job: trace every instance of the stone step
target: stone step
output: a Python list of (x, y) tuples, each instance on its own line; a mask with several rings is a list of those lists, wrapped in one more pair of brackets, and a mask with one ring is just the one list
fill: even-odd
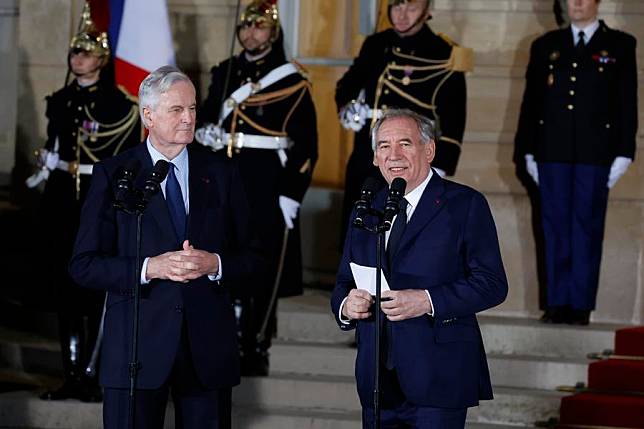
[[(613, 348), (614, 330), (624, 325), (595, 323), (584, 327), (565, 325), (552, 325), (542, 324), (538, 320), (515, 317), (483, 315), (478, 317), (487, 354), (538, 356), (573, 359), (583, 359), (587, 353)], [(353, 342), (354, 333), (340, 331), (330, 311), (328, 292), (320, 291), (308, 291), (305, 295), (282, 300), (279, 305), (278, 328), (278, 335), (281, 340), (344, 344)]]
[[(586, 382), (589, 359), (554, 358), (539, 356), (492, 354), (488, 354), (488, 362), (493, 383), (500, 386), (553, 390), (562, 385), (574, 385), (578, 382)], [(282, 373), (289, 373), (305, 375), (353, 376), (356, 350), (346, 345), (324, 345), (315, 343), (293, 342), (275, 342), (270, 350), (271, 356), (271, 371)]]
[[(244, 379), (241, 385), (233, 391), (233, 402), (241, 406), (282, 407), (291, 407), (301, 409), (317, 409), (332, 413), (359, 412), (360, 406), (353, 377), (343, 376), (305, 376), (288, 373), (274, 373), (270, 377)], [(533, 425), (536, 421), (542, 421), (558, 416), (560, 399), (564, 394), (554, 391), (505, 387), (495, 387), (495, 400), (482, 402), (480, 406), (470, 409), (468, 413), (468, 420), (473, 422), (507, 424)]]
[[(102, 427), (102, 405), (82, 403), (74, 400), (60, 401), (40, 401), (32, 390), (0, 394), (0, 429), (90, 429)], [(290, 407), (251, 407), (234, 404), (232, 414), (233, 429), (357, 429), (361, 427), (361, 412), (333, 412), (316, 409), (298, 409)], [(470, 421), (473, 411), (470, 410), (466, 429), (508, 429), (518, 426)], [(170, 403), (166, 413), (164, 429), (174, 428), (174, 410)]]

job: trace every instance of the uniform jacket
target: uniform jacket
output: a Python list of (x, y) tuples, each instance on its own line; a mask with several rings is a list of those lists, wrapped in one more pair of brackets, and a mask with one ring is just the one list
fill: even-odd
[[(386, 273), (391, 289), (426, 289), (431, 295), (434, 307), (434, 317), (422, 316), (398, 322), (391, 322), (391, 337), (387, 338), (402, 391), (407, 400), (417, 405), (456, 408), (475, 406), (480, 399), (492, 399), (492, 391), (483, 343), (475, 314), (502, 303), (507, 295), (508, 286), (500, 254), (496, 230), (488, 204), (482, 195), (470, 188), (441, 178), (434, 173), (406, 227), (393, 260), (391, 272)], [(355, 286), (349, 266), (349, 262), (374, 267), (376, 260), (376, 235), (352, 227), (348, 233), (331, 301), (333, 313), (337, 319), (341, 302)], [(374, 364), (374, 317), (345, 325), (338, 320), (339, 326), (345, 330), (356, 328), (356, 340), (358, 347), (356, 362), (357, 387), (363, 406), (372, 407)], [(374, 206), (381, 210), (384, 206), (385, 190), (377, 195)]]
[(636, 133), (638, 125), (637, 94), (636, 39), (625, 33), (610, 28), (601, 20), (600, 27), (588, 42), (582, 56), (576, 54), (571, 27), (549, 32), (533, 42), (526, 77), (526, 84), (515, 142), (516, 150), (515, 159), (520, 159), (527, 153), (534, 154), (537, 161), (546, 162), (578, 163), (609, 166), (617, 155), (634, 159), (636, 144)]
[[(311, 182), (313, 170), (317, 159), (317, 127), (316, 116), (308, 81), (300, 72), (289, 76), (258, 92), (232, 112), (222, 124), (225, 131), (245, 134), (286, 136), (294, 142), (292, 148), (286, 151), (288, 159), (283, 167), (275, 150), (244, 148), (234, 153), (231, 159), (226, 158), (225, 149), (218, 151), (218, 156), (237, 163), (251, 204), (251, 221), (261, 237), (270, 255), (274, 256), (272, 272), (264, 275), (264, 282), (273, 283), (276, 275), (283, 239), (285, 224), (278, 204), (279, 196), (285, 196), (301, 203)], [(283, 51), (277, 42), (269, 54), (257, 61), (249, 62), (243, 52), (212, 68), (212, 79), (207, 98), (199, 112), (199, 123), (217, 123), (222, 101), (246, 82), (256, 82), (286, 61)], [(280, 296), (288, 296), (302, 293), (301, 255), (299, 229), (296, 221), (296, 228), (290, 231), (281, 279)], [(229, 64), (231, 68), (230, 80), (224, 97), (224, 82)]]
[[(215, 157), (210, 151), (192, 144), (188, 146), (190, 211), (188, 217), (187, 238), (195, 248), (219, 254), (222, 262), (223, 284), (211, 281), (205, 276), (184, 284), (163, 280), (154, 280), (142, 286), (138, 356), (141, 363), (137, 387), (143, 389), (158, 388), (170, 374), (181, 336), (182, 326), (185, 322), (197, 378), (209, 389), (235, 385), (240, 381), (234, 317), (226, 283), (243, 277), (261, 262), (252, 247), (248, 218), (248, 207), (237, 169)], [(141, 167), (134, 186), (140, 188), (153, 166), (146, 144), (143, 144), (112, 159), (98, 163), (95, 167), (92, 182), (82, 214), (80, 227), (69, 272), (79, 285), (108, 292), (105, 316), (100, 381), (105, 387), (128, 388), (128, 364), (131, 358), (132, 283), (141, 273), (135, 265), (136, 217), (113, 209), (116, 171), (132, 159), (139, 160)], [(142, 218), (142, 258), (151, 257), (180, 248), (163, 194), (159, 192), (152, 198)]]
[[(391, 29), (371, 35), (364, 42), (358, 56), (345, 74), (337, 83), (335, 98), (338, 110), (351, 101), (357, 99), (361, 89), (365, 88), (365, 102), (373, 109), (378, 97), (378, 108), (396, 107), (410, 109), (437, 121), (439, 126), (442, 138), (437, 142), (436, 156), (433, 165), (444, 170), (450, 175), (454, 174), (460, 153), (466, 118), (466, 86), (463, 72), (452, 72), (439, 65), (446, 63), (452, 52), (452, 45), (444, 39), (436, 34), (427, 26), (423, 26), (419, 32), (412, 36), (401, 38)], [(356, 136), (354, 146), (354, 153), (370, 165), (373, 155), (370, 139), (368, 122)], [(383, 86), (381, 94), (377, 93), (378, 81), (387, 65), (393, 63), (403, 65), (430, 67), (427, 71), (415, 71), (407, 77), (411, 80), (405, 85), (405, 71), (392, 71), (389, 75), (383, 76), (393, 88), (387, 85)], [(431, 66), (438, 66), (434, 70)]]

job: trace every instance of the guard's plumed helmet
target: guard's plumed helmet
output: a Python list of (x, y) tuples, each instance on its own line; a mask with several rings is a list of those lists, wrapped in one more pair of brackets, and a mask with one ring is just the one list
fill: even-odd
[(275, 41), (279, 37), (280, 26), (278, 9), (277, 4), (277, 0), (253, 0), (242, 13), (239, 20), (238, 29), (245, 26), (254, 26), (264, 28), (271, 28), (272, 32), (271, 37), (271, 43)]
[(98, 31), (91, 17), (91, 14), (89, 2), (86, 2), (81, 16), (81, 27), (78, 33), (71, 39), (70, 46), (70, 52), (81, 50), (87, 52), (88, 52), (100, 57), (108, 57), (110, 54), (110, 48), (107, 33)]

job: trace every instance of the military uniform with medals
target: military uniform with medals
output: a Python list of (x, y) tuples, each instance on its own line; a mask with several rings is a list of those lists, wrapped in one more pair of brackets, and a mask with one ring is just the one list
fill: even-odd
[[(589, 35), (570, 27), (549, 32), (533, 42), (526, 77), (526, 84), (515, 142), (516, 147), (515, 160), (526, 159), (526, 168), (540, 188), (546, 260), (548, 307), (557, 311), (553, 320), (552, 313), (544, 315), (546, 321), (587, 324), (590, 311), (594, 310), (598, 285), (605, 217), (609, 189), (626, 170), (635, 155), (638, 120), (637, 93), (636, 39), (630, 35), (610, 28), (602, 21), (595, 21), (593, 32)], [(591, 24), (585, 30), (590, 33)]]
[[(279, 199), (286, 197), (299, 206), (311, 182), (313, 170), (317, 159), (317, 130), (316, 115), (311, 95), (311, 86), (300, 66), (286, 61), (280, 34), (272, 44), (269, 53), (257, 60), (249, 61), (244, 51), (212, 68), (211, 84), (207, 97), (198, 113), (198, 122), (201, 126), (196, 135), (198, 140), (216, 150), (220, 156), (238, 164), (251, 206), (251, 222), (268, 259), (268, 267), (257, 267), (252, 284), (231, 285), (238, 322), (243, 375), (266, 375), (268, 367), (268, 350), (276, 327), (275, 320), (276, 298), (302, 294), (302, 269), (299, 218), (294, 219), (292, 229), (287, 229)], [(252, 2), (242, 17), (242, 25), (251, 25), (261, 14), (252, 15), (253, 8), (260, 4), (269, 2)], [(239, 98), (237, 90), (245, 86), (249, 91), (246, 98)], [(274, 71), (280, 77), (269, 82), (261, 80)], [(227, 70), (231, 67), (227, 89), (224, 94)], [(278, 10), (269, 5), (261, 10)]]
[[(45, 258), (58, 314), (65, 383), (62, 388), (43, 395), (43, 399), (58, 399), (75, 398), (90, 401), (101, 400), (97, 390), (96, 375), (99, 342), (97, 338), (103, 310), (104, 294), (77, 286), (70, 277), (67, 268), (78, 228), (81, 208), (90, 185), (92, 165), (136, 145), (141, 137), (138, 107), (135, 101), (104, 79), (87, 86), (81, 86), (77, 79), (47, 98), (47, 141), (44, 148), (38, 151), (39, 171), (28, 180), (28, 185), (35, 186), (40, 180), (46, 180), (42, 201)], [(70, 54), (79, 50), (103, 57), (110, 56), (106, 33), (97, 33), (89, 14), (89, 5), (83, 12), (84, 28), (71, 42)]]

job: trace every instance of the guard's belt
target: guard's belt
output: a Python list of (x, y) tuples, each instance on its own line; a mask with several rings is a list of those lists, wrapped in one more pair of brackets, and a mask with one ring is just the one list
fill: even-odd
[(228, 147), (232, 138), (232, 146), (237, 149), (248, 148), (258, 149), (279, 150), (289, 149), (293, 144), (292, 140), (287, 137), (268, 136), (239, 133), (229, 134), (231, 133), (224, 133), (222, 139), (215, 139), (212, 149), (216, 151)]
[[(73, 166), (73, 164), (63, 160), (59, 160), (56, 166), (57, 169), (67, 172), (74, 175), (74, 170), (70, 169), (70, 165)], [(91, 175), (93, 170), (93, 164), (77, 164), (78, 172), (83, 175)]]

